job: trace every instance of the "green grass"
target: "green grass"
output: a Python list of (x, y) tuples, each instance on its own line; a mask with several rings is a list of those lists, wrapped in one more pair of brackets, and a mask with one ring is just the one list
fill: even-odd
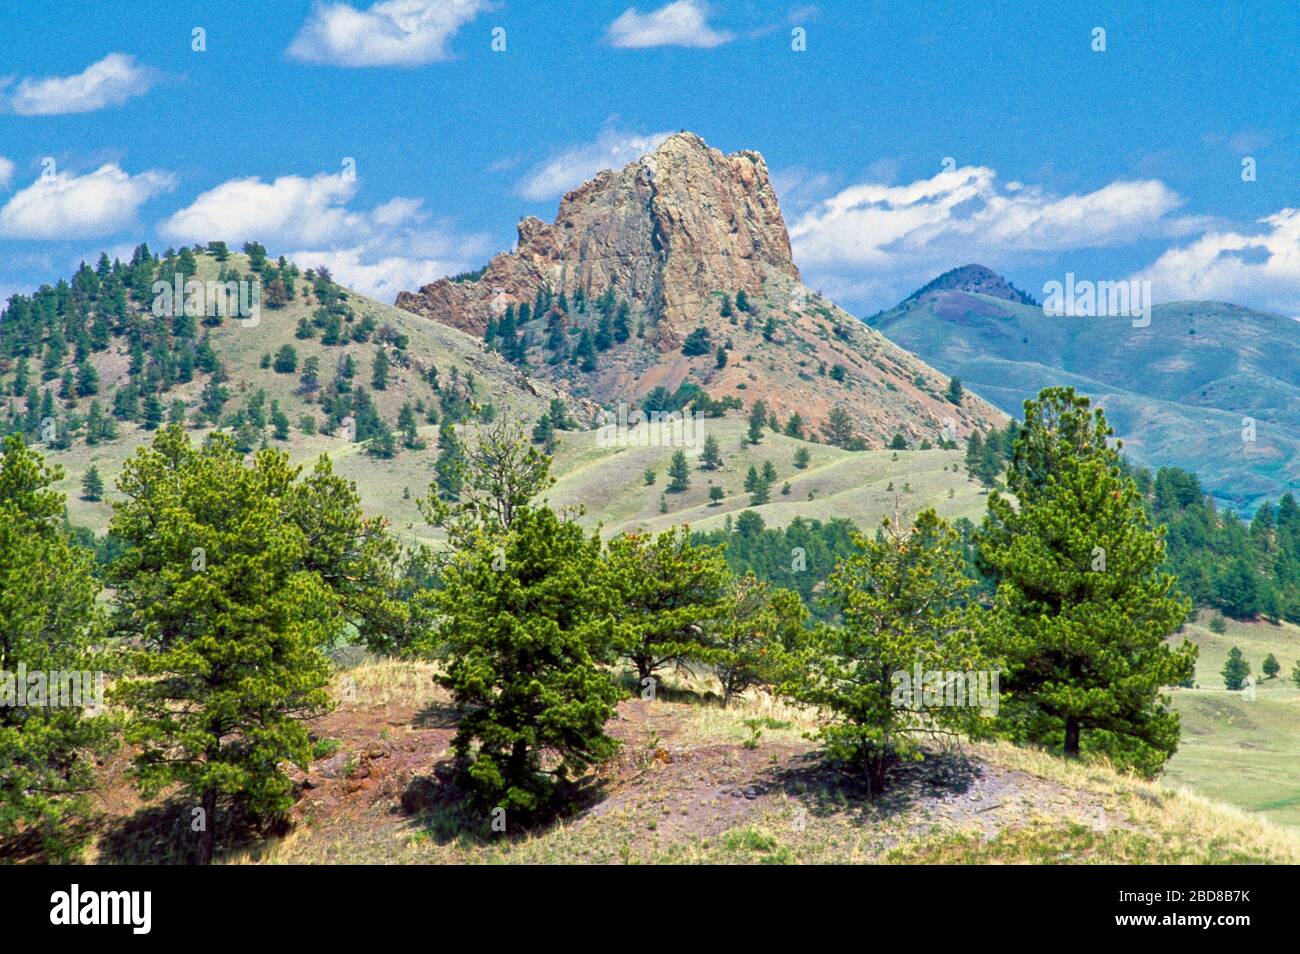
[[(587, 524), (600, 523), (607, 534), (636, 529), (659, 531), (685, 522), (702, 531), (722, 528), (726, 519), (748, 509), (757, 510), (768, 526), (781, 527), (800, 516), (823, 521), (846, 516), (867, 529), (897, 510), (907, 515), (932, 506), (946, 519), (979, 518), (985, 507), (985, 493), (963, 474), (961, 451), (848, 451), (767, 432), (759, 445), (739, 446), (747, 424), (740, 415), (704, 420), (704, 433), (718, 438), (724, 462), (720, 471), (702, 471), (688, 447), (687, 456), (692, 463), (691, 486), (683, 493), (665, 493), (668, 466), (676, 447), (601, 447), (595, 432), (563, 433), (553, 469), (558, 479), (548, 498), (556, 506), (584, 506)], [(769, 459), (778, 473), (768, 504), (752, 508), (742, 485), (751, 465), (759, 471)], [(798, 471), (792, 463), (799, 446), (809, 448), (811, 459), (808, 468)], [(727, 495), (718, 506), (710, 503), (708, 492), (711, 485), (721, 485)], [(647, 469), (656, 470), (656, 484), (647, 487), (642, 476)], [(788, 496), (780, 492), (785, 482), (791, 484)], [(660, 513), (661, 500), (667, 504), (667, 513)]]
[[(1227, 633), (1215, 634), (1207, 627), (1211, 614), (1202, 612), (1197, 623), (1186, 627), (1186, 634), (1200, 649), (1195, 680), (1197, 688), (1174, 690), (1173, 704), (1182, 721), (1181, 747), (1168, 764), (1165, 777), (1169, 782), (1188, 786), (1210, 798), (1260, 814), (1280, 824), (1300, 827), (1300, 690), (1290, 678), (1291, 669), (1300, 655), (1300, 626), (1227, 620)], [(1220, 670), (1232, 646), (1240, 647), (1257, 679), (1254, 700), (1244, 693), (1225, 690)], [(1263, 659), (1271, 651), (1283, 666), (1281, 675), (1268, 681), (1259, 672)]]

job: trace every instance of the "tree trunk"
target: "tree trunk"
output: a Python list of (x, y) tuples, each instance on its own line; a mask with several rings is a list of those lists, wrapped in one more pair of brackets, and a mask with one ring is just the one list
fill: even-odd
[(1065, 757), (1078, 757), (1080, 748), (1080, 734), (1081, 726), (1077, 717), (1070, 715), (1065, 718), (1065, 730), (1064, 751)]
[(210, 790), (204, 793), (202, 806), (204, 821), (204, 827), (200, 834), (199, 852), (200, 850), (199, 864), (210, 865), (213, 859), (215, 842), (216, 814), (216, 790)]

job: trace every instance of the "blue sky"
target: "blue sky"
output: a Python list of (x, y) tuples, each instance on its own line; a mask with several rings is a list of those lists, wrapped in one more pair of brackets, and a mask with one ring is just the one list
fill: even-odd
[[(862, 315), (890, 305), (945, 268), (978, 260), (1035, 294), (1068, 271), (1089, 279), (1148, 278), (1156, 300), (1217, 297), (1300, 317), (1300, 19), (1283, 4), (1199, 4), (752, 2), (397, 0), (368, 3), (29, 0), (0, 7), (0, 298), (55, 280), (103, 250), (122, 255), (142, 239), (159, 249), (185, 242), (254, 239), (382, 298), (481, 262), (513, 244), (515, 221), (528, 213), (552, 219), (560, 195), (602, 167), (623, 165), (673, 131), (691, 129), (722, 150), (758, 149), (773, 173), (804, 279)], [(206, 49), (195, 51), (194, 28), (202, 28)]]

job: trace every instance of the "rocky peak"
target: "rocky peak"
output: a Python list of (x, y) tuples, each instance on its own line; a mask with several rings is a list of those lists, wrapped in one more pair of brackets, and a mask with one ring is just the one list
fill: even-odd
[(690, 132), (681, 132), (666, 139), (655, 151), (615, 172), (607, 169), (563, 197), (555, 221), (549, 224), (530, 216), (519, 222), (517, 249), (494, 257), (477, 280), (441, 280), (398, 296), (396, 306), (480, 335), (491, 313), (532, 300), (538, 288), (543, 286), (572, 295), (580, 286), (594, 297), (613, 284), (619, 296), (656, 315), (655, 344), (666, 350), (676, 347), (703, 315), (712, 292), (762, 294), (765, 278), (774, 273), (799, 281), (786, 228), (762, 155), (749, 150), (725, 155)]
[(904, 304), (939, 292), (954, 291), (981, 294), (1023, 304), (1032, 305), (1039, 304), (1031, 296), (1021, 291), (1001, 276), (984, 266), (977, 264), (968, 264), (945, 272), (905, 299)]

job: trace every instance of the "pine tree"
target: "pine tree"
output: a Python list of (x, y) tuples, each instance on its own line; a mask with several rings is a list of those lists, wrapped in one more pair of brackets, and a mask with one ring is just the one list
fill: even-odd
[(701, 456), (700, 465), (701, 469), (713, 471), (721, 468), (723, 464), (719, 442), (712, 434), (706, 437)]
[(92, 465), (84, 474), (81, 485), (82, 491), (82, 499), (93, 502), (102, 500), (104, 488), (103, 481), (96, 466)]
[(83, 829), (73, 822), (88, 808), (87, 795), (95, 785), (94, 757), (109, 748), (113, 726), (107, 715), (87, 719), (85, 706), (99, 700), (81, 698), (79, 705), (46, 705), (34, 695), (34, 686), (28, 681), (25, 704), (15, 704), (15, 671), (20, 665), (29, 673), (101, 671), (105, 663), (96, 661), (92, 648), (102, 636), (102, 619), (95, 603), (101, 586), (92, 574), (93, 558), (90, 551), (73, 543), (64, 527), (64, 497), (49, 488), (63, 477), (58, 467), (47, 467), (39, 454), (25, 447), (20, 437), (13, 434), (4, 440), (0, 472), (0, 568), (4, 597), (0, 604), (0, 646), (5, 672), (0, 681), (0, 696), (7, 697), (0, 713), (0, 835), (9, 837), (25, 831), (42, 840), (47, 860), (67, 860), (76, 855)]
[(424, 445), (418, 435), (418, 424), (414, 410), (410, 402), (405, 402), (399, 412), (398, 421), (398, 429), (402, 436), (402, 445), (408, 449), (421, 449)]
[[(909, 529), (886, 519), (875, 537), (856, 536), (858, 552), (838, 563), (825, 588), (842, 621), (840, 626), (822, 625), (800, 637), (778, 692), (830, 715), (819, 734), (829, 758), (862, 772), (871, 798), (883, 792), (889, 766), (899, 760), (920, 758), (918, 738), (936, 730), (981, 734), (983, 701), (966, 697), (966, 705), (948, 704), (948, 689), (934, 684), (930, 675), (987, 671), (991, 666), (981, 650), (974, 609), (964, 596), (973, 583), (967, 575), (960, 536), (931, 510), (924, 510)], [(923, 673), (923, 686), (910, 683), (915, 672)]]
[(792, 590), (777, 589), (749, 573), (732, 583), (722, 614), (709, 633), (709, 660), (722, 688), (724, 708), (751, 687), (772, 685), (780, 675), (779, 662), (783, 652), (799, 642), (808, 614), (798, 594)]
[(190, 803), (202, 808), (206, 824), (199, 836), (198, 859), (205, 864), (213, 858), (219, 809), (260, 821), (280, 815), (292, 802), (292, 785), (281, 764), (307, 765), (311, 752), (304, 718), (328, 708), (329, 662), (322, 650), (341, 634), (346, 621), (338, 595), (308, 563), (319, 558), (299, 520), (321, 521), (328, 502), (294, 488), (297, 473), (283, 453), (263, 450), (247, 466), (227, 435), (214, 434), (197, 450), (179, 426), (170, 425), (126, 463), (119, 484), (122, 494), (110, 526), (125, 548), (108, 573), (118, 601), (113, 621), (117, 635), (129, 641), (131, 678), (115, 687), (115, 696), (131, 712), (126, 739), (139, 748), (134, 763), (137, 780), (147, 794), (178, 785)]
[(679, 449), (672, 456), (668, 470), (669, 481), (666, 490), (670, 493), (680, 493), (688, 489), (690, 485), (690, 469), (683, 450)]
[(1231, 691), (1239, 691), (1243, 688), (1245, 681), (1250, 674), (1251, 668), (1240, 649), (1234, 646), (1230, 651), (1221, 672), (1227, 689)]
[(372, 368), (372, 378), (371, 385), (376, 390), (385, 390), (387, 386), (389, 363), (387, 352), (381, 348), (376, 353)]
[(1281, 665), (1273, 654), (1269, 652), (1262, 664), (1261, 671), (1265, 678), (1270, 679), (1276, 678), (1281, 670)]
[(962, 384), (959, 377), (954, 376), (950, 379), (948, 387), (945, 394), (946, 399), (952, 404), (960, 406), (962, 403), (964, 392)]
[(851, 417), (844, 407), (837, 405), (831, 409), (827, 420), (822, 426), (823, 435), (827, 443), (847, 449), (854, 441), (854, 429)]
[(441, 450), (434, 467), (434, 486), (433, 490), (437, 497), (445, 501), (455, 501), (459, 499), (463, 483), (464, 451), (455, 431), (455, 425), (445, 417), (439, 427), (438, 445)]
[(767, 409), (765, 403), (759, 398), (752, 403), (748, 419), (747, 440), (752, 444), (757, 444), (761, 442), (767, 420)]
[(617, 745), (603, 730), (621, 693), (598, 662), (608, 656), (608, 591), (601, 583), (599, 539), (534, 500), (550, 484), (549, 461), (529, 446), (518, 429), (503, 424), (490, 427), (468, 458), (465, 501), (459, 506), (426, 508), (426, 515), (447, 530), (450, 555), (441, 571), (442, 586), (434, 594), (447, 664), (438, 682), (450, 691), (461, 716), (453, 743), (462, 782), (480, 806), (501, 808), (527, 817), (547, 808), (563, 783), (588, 766), (612, 756)]
[(810, 461), (810, 451), (805, 447), (800, 447), (795, 454), (793, 464), (796, 469), (806, 469)]
[(604, 584), (610, 595), (614, 629), (613, 641), (620, 655), (635, 667), (639, 681), (651, 678), (665, 667), (707, 660), (709, 651), (707, 630), (721, 620), (726, 610), (729, 573), (721, 548), (691, 544), (688, 528), (673, 527), (657, 535), (636, 533), (620, 535), (608, 542), (603, 567)]
[(991, 493), (985, 522), (977, 537), (979, 563), (997, 586), (991, 621), (994, 644), (1010, 668), (1004, 685), (1011, 697), (1003, 709), (1004, 723), (1029, 741), (1058, 743), (1067, 757), (1081, 753), (1085, 730), (1093, 735), (1091, 748), (1106, 752), (1118, 762), (1152, 773), (1176, 750), (1180, 725), (1161, 689), (1190, 677), (1197, 650), (1188, 642), (1174, 650), (1164, 643), (1188, 615), (1189, 604), (1176, 590), (1176, 580), (1164, 571), (1163, 529), (1150, 526), (1135, 482), (1125, 473), (1117, 450), (1106, 443), (1112, 432), (1102, 412), (1068, 388), (1049, 388), (1025, 405), (1025, 418), (1005, 480), (1017, 503)]
[(277, 352), (273, 362), (273, 368), (275, 372), (283, 374), (291, 374), (297, 370), (298, 362), (298, 354), (292, 345), (286, 343)]

